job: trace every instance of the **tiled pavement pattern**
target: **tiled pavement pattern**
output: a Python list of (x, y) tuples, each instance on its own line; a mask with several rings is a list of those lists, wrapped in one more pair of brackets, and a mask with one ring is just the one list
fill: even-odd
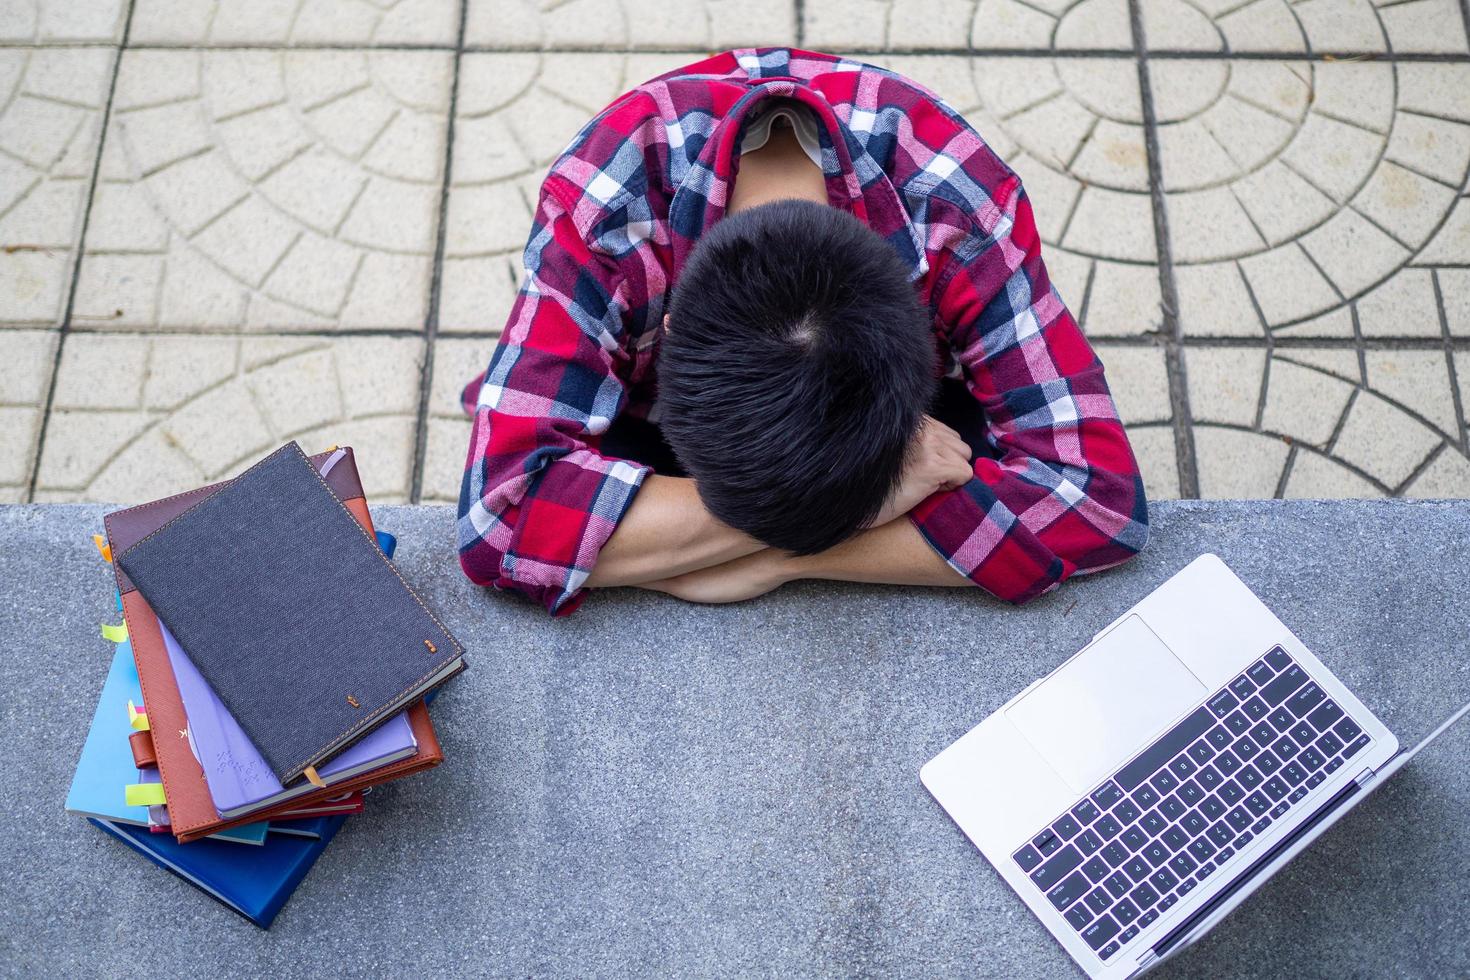
[(0, 0), (0, 500), (139, 500), (231, 473), (284, 439), (359, 446), (368, 491), (379, 501), (455, 499), (469, 429), (455, 402), (460, 385), (484, 365), (513, 299), (533, 195), (545, 166), (587, 118), (636, 81), (726, 47), (793, 43), (886, 64), (927, 84), (963, 113), (1027, 181), (1057, 286), (1102, 355), (1154, 498), (1470, 494), (1466, 417), (1470, 394), (1470, 68), (1464, 0), (680, 0)]

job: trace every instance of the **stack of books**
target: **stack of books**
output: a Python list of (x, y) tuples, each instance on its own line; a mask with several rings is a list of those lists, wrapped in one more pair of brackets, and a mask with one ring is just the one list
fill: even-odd
[(373, 527), (351, 448), (335, 448), (308, 458), (293, 441), (233, 479), (106, 515), (106, 535), (95, 540), (116, 575), (116, 606), (124, 621), (101, 631), (117, 645), (65, 806), (265, 929), (349, 815), (362, 811), (369, 788), (434, 767), (444, 758), (426, 707), (436, 689), (466, 666), (462, 647), (404, 580), (391, 561), (395, 540)]

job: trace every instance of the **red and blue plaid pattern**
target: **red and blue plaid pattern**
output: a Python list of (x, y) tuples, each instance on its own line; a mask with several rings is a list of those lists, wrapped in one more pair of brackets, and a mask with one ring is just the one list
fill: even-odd
[(475, 417), (459, 507), (459, 553), (464, 572), (476, 583), (521, 591), (557, 614), (577, 608), (591, 568), (650, 469), (598, 453), (601, 436), (621, 411), (647, 418), (655, 400), (654, 356), (670, 289), (700, 233), (723, 216), (732, 186), (741, 122), (765, 98), (800, 99), (821, 121), (822, 158), (830, 203), (848, 210), (886, 238), (909, 266), (915, 289), (934, 315), (936, 335), (984, 411), (993, 458), (975, 460), (975, 477), (964, 487), (932, 496), (909, 516), (924, 536), (958, 573), (1003, 599), (1019, 604), (1049, 591), (1070, 576), (1117, 565), (1142, 549), (1147, 539), (1146, 503), (1137, 466), (1097, 359), (1046, 274), (1030, 203), (1019, 179), (952, 108), (919, 84), (876, 66), (793, 48), (734, 50), (656, 77), (618, 98), (584, 126), (554, 163), (542, 186), (524, 261), (526, 277), (487, 370), (464, 389), (464, 408)]

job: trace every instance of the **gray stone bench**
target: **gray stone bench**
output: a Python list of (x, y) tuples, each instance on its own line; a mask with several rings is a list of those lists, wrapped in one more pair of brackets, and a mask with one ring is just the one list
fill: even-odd
[[(1469, 502), (1272, 502), (1156, 504), (1152, 544), (1139, 559), (1015, 610), (976, 592), (801, 584), (743, 605), (704, 608), (633, 590), (596, 595), (567, 620), (466, 583), (455, 560), (451, 509), (378, 507), (377, 524), (399, 536), (398, 561), (467, 645), (472, 666), (431, 708), (447, 757), (439, 770), (378, 790), (334, 842), (268, 934), (257, 930), (61, 809), (111, 650), (96, 625), (114, 619), (110, 576), (89, 541), (107, 507), (85, 505), (0, 507), (0, 668), (11, 788), (0, 839), (8, 879), (0, 927), (0, 973), (67, 976), (362, 975), (402, 967), (432, 973), (607, 975), (746, 973), (1071, 976), (1075, 968), (918, 783), (919, 766), (1196, 555), (1216, 551), (1408, 745), (1465, 700), (1470, 689)], [(1164, 974), (1183, 977), (1464, 976), (1470, 973), (1470, 730), (1463, 725), (1352, 813)]]

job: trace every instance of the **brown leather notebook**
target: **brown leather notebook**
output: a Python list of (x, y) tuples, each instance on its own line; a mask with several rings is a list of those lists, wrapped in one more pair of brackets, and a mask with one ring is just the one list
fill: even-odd
[[(415, 755), (266, 810), (252, 812), (230, 820), (222, 820), (216, 810), (203, 773), (188, 744), (186, 718), (156, 616), (117, 563), (113, 563), (150, 725), (153, 755), (157, 760), (173, 833), (180, 842), (192, 841), (226, 828), (272, 818), (277, 811), (292, 810), (337, 795), (386, 782), (434, 767), (442, 760), (443, 754), (422, 699), (406, 710), (418, 746)], [(111, 554), (116, 555), (225, 485), (227, 481), (105, 515), (104, 520)], [(328, 486), (369, 533), (374, 530), (350, 448), (323, 475)], [(319, 470), (333, 454), (323, 453), (308, 458)]]

